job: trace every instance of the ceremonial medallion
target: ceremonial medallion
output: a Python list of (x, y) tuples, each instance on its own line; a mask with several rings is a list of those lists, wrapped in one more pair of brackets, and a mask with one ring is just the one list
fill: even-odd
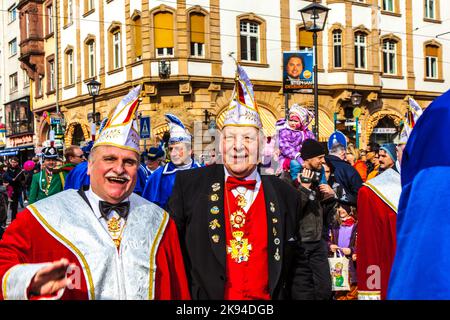
[(212, 215), (213, 214), (215, 215), (217, 214), (220, 212), (219, 208), (217, 206), (213, 206), (215, 207), (212, 207), (210, 211)]
[[(236, 262), (238, 263), (245, 262), (249, 260), (250, 252), (251, 249), (252, 251), (252, 245), (248, 243), (248, 239), (239, 237), (235, 237), (235, 239), (231, 240), (230, 239), (230, 244), (227, 248), (227, 253), (231, 254), (231, 258)], [(233, 235), (237, 232), (234, 232), (233, 234)], [(243, 236), (243, 232), (241, 232), (242, 234)]]
[(211, 221), (209, 225), (209, 227), (213, 230), (217, 229), (215, 228), (220, 228), (221, 226), (218, 221), (219, 220), (215, 219)]
[(210, 196), (211, 201), (218, 201), (219, 198), (217, 194), (213, 194), (212, 196), (211, 194), (211, 198)]
[(275, 223), (279, 222), (278, 221), (277, 218), (272, 218), (272, 222)]
[(274, 203), (270, 202), (270, 210), (271, 212), (275, 212), (275, 207)]
[(239, 194), (236, 198), (237, 204), (240, 208), (243, 208), (247, 206), (247, 201), (245, 197)]
[(274, 241), (275, 245), (279, 245), (280, 243), (280, 239), (279, 238), (275, 238)]
[(276, 254), (275, 252), (274, 257), (276, 261), (280, 261), (281, 258), (279, 253), (279, 249), (277, 247)]
[(216, 234), (212, 236), (212, 239), (214, 243), (218, 243), (220, 239), (220, 236)]
[(220, 183), (214, 183), (212, 186), (213, 191), (215, 192), (219, 190), (220, 190)]
[(239, 209), (238, 210), (231, 214), (230, 219), (231, 224), (233, 228), (241, 228), (244, 226), (245, 222), (245, 213)]

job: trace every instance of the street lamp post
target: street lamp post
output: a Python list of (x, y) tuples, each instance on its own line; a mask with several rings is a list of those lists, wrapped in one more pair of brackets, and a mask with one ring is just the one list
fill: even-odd
[(351, 102), (354, 107), (353, 111), (353, 115), (355, 118), (355, 134), (356, 148), (359, 149), (359, 118), (361, 114), (361, 109), (357, 107), (361, 104), (362, 99), (362, 95), (356, 92), (354, 92), (351, 97)]
[(92, 121), (91, 126), (91, 130), (92, 140), (95, 141), (96, 129), (97, 123), (99, 122), (99, 118), (100, 114), (97, 115), (96, 111), (95, 110), (95, 99), (99, 94), (101, 83), (97, 81), (93, 79), (87, 83), (89, 94), (93, 99), (93, 110), (91, 119)]
[(318, 101), (318, 70), (317, 63), (318, 59), (317, 48), (317, 32), (323, 31), (327, 18), (328, 12), (330, 9), (320, 4), (314, 2), (299, 11), (301, 14), (304, 25), (306, 31), (313, 32), (314, 63), (314, 108), (315, 118), (313, 130), (317, 140), (319, 140), (319, 124)]

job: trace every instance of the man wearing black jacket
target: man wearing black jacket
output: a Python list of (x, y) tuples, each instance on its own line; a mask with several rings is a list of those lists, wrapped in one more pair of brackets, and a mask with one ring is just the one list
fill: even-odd
[[(297, 239), (302, 213), (300, 196), (293, 187), (274, 176), (261, 176), (257, 170), (259, 147), (262, 141), (260, 136), (262, 124), (256, 107), (249, 107), (253, 102), (252, 92), (247, 90), (251, 84), (248, 78), (235, 84), (241, 88), (234, 90), (241, 97), (234, 97), (226, 116), (220, 142), (220, 152), (223, 163), (192, 170), (181, 171), (177, 174), (171, 199), (169, 201), (169, 211), (177, 225), (192, 299), (235, 300), (255, 299), (259, 300), (280, 299), (314, 299), (312, 272), (307, 263), (303, 248), (299, 246)], [(246, 77), (245, 73), (239, 66), (239, 76)], [(247, 102), (238, 106), (243, 101)]]
[(300, 231), (302, 247), (304, 247), (308, 262), (313, 273), (315, 298), (321, 300), (330, 300), (332, 295), (331, 286), (331, 280), (328, 262), (328, 249), (327, 247), (328, 229), (336, 204), (336, 196), (334, 190), (327, 184), (321, 183), (321, 177), (322, 167), (325, 162), (325, 151), (320, 143), (312, 139), (307, 139), (303, 144), (301, 152), (301, 156), (304, 161), (302, 171), (294, 181), (294, 185), (299, 189), (302, 200), (303, 208), (302, 207), (303, 215)]
[(9, 183), (9, 184), (13, 189), (11, 200), (12, 200), (10, 207), (11, 211), (11, 222), (16, 218), (18, 207), (19, 198), (23, 191), (23, 184), (25, 177), (22, 170), (19, 165), (19, 161), (17, 157), (12, 157), (9, 161), (9, 166), (3, 178), (5, 182)]
[(329, 161), (335, 169), (334, 174), (336, 180), (344, 189), (346, 197), (345, 202), (351, 205), (356, 206), (357, 200), (357, 194), (363, 183), (360, 175), (345, 159), (346, 150), (344, 146), (338, 143), (333, 145), (326, 157), (327, 162)]

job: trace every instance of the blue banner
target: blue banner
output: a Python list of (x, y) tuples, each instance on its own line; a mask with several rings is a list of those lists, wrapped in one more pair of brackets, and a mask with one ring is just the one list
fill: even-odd
[(313, 60), (314, 56), (313, 51), (291, 51), (287, 52), (283, 52), (283, 93), (298, 92), (311, 93), (313, 88), (313, 72), (314, 62)]

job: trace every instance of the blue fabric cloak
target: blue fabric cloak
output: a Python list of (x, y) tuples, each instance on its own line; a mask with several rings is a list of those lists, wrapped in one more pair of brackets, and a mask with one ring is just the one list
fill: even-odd
[(403, 154), (401, 171), (402, 189), (397, 220), (397, 248), (388, 288), (388, 299), (450, 299), (450, 218), (450, 145), (449, 141), (450, 115), (450, 91), (448, 91), (433, 102), (424, 112), (415, 126), (409, 139)]
[[(163, 167), (158, 168), (155, 172), (149, 176), (143, 192), (142, 197), (156, 204), (167, 211), (167, 204), (170, 197), (172, 193), (175, 180), (176, 174), (179, 170), (171, 161)], [(190, 169), (198, 168), (200, 165), (194, 161), (193, 161)]]

